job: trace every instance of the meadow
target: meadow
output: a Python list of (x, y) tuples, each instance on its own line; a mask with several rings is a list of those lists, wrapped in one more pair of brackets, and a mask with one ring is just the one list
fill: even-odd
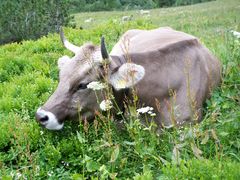
[[(35, 41), (26, 41), (0, 46), (0, 179), (6, 180), (11, 179), (128, 179), (144, 180), (150, 179), (239, 179), (240, 173), (240, 39), (232, 35), (231, 30), (240, 31), (240, 2), (236, 0), (220, 0), (195, 5), (151, 10), (151, 17), (141, 16), (138, 11), (83, 13), (75, 14), (77, 29), (64, 28), (65, 35), (73, 44), (80, 45), (89, 41), (99, 45), (101, 35), (105, 36), (109, 51), (126, 30), (135, 28), (148, 29), (164, 26), (169, 26), (175, 29), (194, 35), (220, 59), (222, 64), (222, 85), (213, 91), (211, 98), (205, 102), (203, 122), (195, 125), (178, 128), (174, 127), (164, 129), (160, 135), (155, 133), (154, 126), (146, 127), (140, 123), (137, 117), (133, 115), (125, 118), (125, 129), (120, 131), (109, 117), (100, 114), (93, 123), (82, 122), (67, 122), (63, 130), (59, 131), (49, 131), (39, 126), (35, 119), (34, 114), (38, 107), (44, 103), (56, 88), (58, 81), (57, 59), (64, 55), (73, 55), (63, 47), (58, 34), (52, 34)], [(126, 22), (121, 21), (122, 15), (133, 15), (133, 20)], [(84, 19), (94, 18), (93, 23), (85, 23)]]

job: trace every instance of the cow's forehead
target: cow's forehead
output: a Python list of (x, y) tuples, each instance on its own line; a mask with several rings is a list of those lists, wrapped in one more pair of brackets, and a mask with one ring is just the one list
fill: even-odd
[(88, 60), (78, 60), (72, 59), (67, 63), (66, 63), (62, 69), (60, 71), (60, 80), (71, 80), (77, 78), (83, 77), (87, 75), (89, 74), (87, 73), (91, 73), (94, 67), (94, 65), (92, 61)]
[(80, 47), (80, 48), (79, 52), (74, 56), (66, 63), (64, 65), (61, 69), (60, 72), (60, 81), (62, 80), (67, 81), (82, 78), (86, 76), (90, 73), (91, 73), (95, 72), (97, 67), (100, 62), (101, 57), (101, 53), (99, 47), (97, 46), (95, 46), (90, 43), (87, 43)]

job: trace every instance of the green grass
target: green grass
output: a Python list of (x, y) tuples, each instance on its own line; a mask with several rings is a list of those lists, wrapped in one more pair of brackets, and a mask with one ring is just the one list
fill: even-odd
[[(135, 11), (115, 12), (82, 13), (75, 16), (78, 26), (83, 26), (83, 30), (77, 30), (65, 28), (66, 35), (70, 41), (80, 45), (85, 42), (90, 41), (99, 44), (100, 36), (105, 35), (109, 50), (116, 43), (120, 35), (128, 29), (134, 28), (149, 29), (161, 26), (170, 26), (176, 29), (195, 35), (221, 60), (223, 69), (223, 79), (221, 87), (217, 88), (205, 105), (203, 122), (197, 125), (189, 127), (166, 129), (159, 136), (154, 133), (154, 127), (144, 128), (134, 116), (127, 118), (126, 129), (119, 132), (112, 121), (103, 116), (98, 117), (93, 124), (75, 123), (67, 123), (63, 131), (55, 132), (43, 129), (35, 122), (34, 113), (39, 106), (46, 101), (56, 87), (58, 79), (57, 59), (64, 54), (72, 55), (61, 44), (58, 34), (51, 34), (36, 41), (25, 41), (20, 44), (11, 44), (0, 47), (0, 179), (84, 179), (203, 179), (239, 179), (240, 175), (240, 77), (240, 41), (232, 36), (229, 30), (240, 31), (240, 2), (236, 0), (223, 0), (189, 6), (151, 10), (151, 18), (141, 18)], [(124, 14), (133, 14), (134, 20), (130, 22), (122, 23), (120, 18)], [(89, 16), (97, 19), (91, 24), (83, 23)]]

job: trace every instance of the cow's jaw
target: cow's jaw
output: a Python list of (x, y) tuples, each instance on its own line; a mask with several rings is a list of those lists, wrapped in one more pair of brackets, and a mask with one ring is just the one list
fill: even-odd
[(46, 128), (50, 130), (59, 130), (63, 128), (64, 124), (65, 123), (60, 124), (57, 119), (55, 115), (52, 113), (48, 111), (42, 110), (44, 109), (39, 108), (36, 113), (36, 116), (41, 125), (42, 125)]

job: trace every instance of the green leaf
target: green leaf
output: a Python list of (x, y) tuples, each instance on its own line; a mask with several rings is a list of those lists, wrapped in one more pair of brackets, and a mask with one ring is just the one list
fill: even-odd
[(202, 159), (201, 155), (202, 153), (202, 151), (193, 143), (191, 143), (191, 147), (194, 154), (198, 159)]
[(77, 133), (77, 137), (80, 143), (85, 143), (86, 141), (78, 131)]
[(229, 135), (229, 133), (225, 132), (220, 132), (219, 135), (224, 137)]
[(209, 139), (209, 134), (207, 130), (205, 133), (204, 139), (203, 137), (201, 144), (206, 144), (207, 143)]
[(119, 155), (119, 145), (116, 145), (115, 148), (112, 153), (111, 156), (110, 162), (112, 163), (115, 162)]
[(172, 153), (172, 162), (175, 164), (180, 164), (181, 160), (180, 156), (180, 152), (178, 148), (176, 147), (178, 146), (174, 146)]
[(137, 143), (134, 142), (124, 141), (123, 143), (130, 146), (133, 146)]
[(72, 179), (75, 180), (84, 180), (85, 179), (83, 175), (81, 174), (73, 174)]
[(10, 176), (2, 176), (2, 180), (12, 180), (12, 177)]
[(99, 163), (95, 161), (91, 160), (87, 162), (86, 167), (88, 172), (92, 172), (98, 170), (100, 167)]
[(111, 179), (116, 179), (116, 177), (118, 173), (110, 173), (110, 175), (109, 175)]

